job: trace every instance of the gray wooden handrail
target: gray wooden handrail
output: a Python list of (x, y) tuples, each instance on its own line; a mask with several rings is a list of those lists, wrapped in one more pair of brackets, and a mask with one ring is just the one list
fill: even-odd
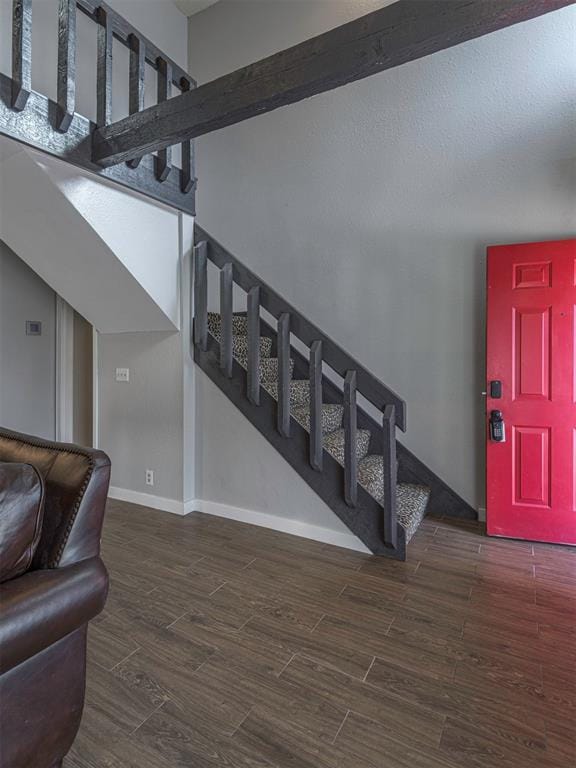
[(348, 371), (356, 370), (356, 390), (382, 412), (389, 405), (393, 405), (396, 426), (402, 430), (406, 431), (406, 402), (383, 383), (324, 333), (256, 275), (199, 226), (195, 226), (195, 244), (206, 242), (208, 259), (221, 269), (226, 263), (232, 263), (234, 267), (234, 282), (248, 292), (255, 286), (259, 287), (260, 305), (277, 319), (287, 312), (290, 316), (290, 331), (311, 349), (313, 342), (322, 341), (322, 360), (344, 379)]

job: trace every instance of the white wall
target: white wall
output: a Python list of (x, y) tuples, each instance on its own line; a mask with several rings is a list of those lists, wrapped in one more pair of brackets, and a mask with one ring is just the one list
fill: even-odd
[(26, 148), (0, 162), (0, 235), (52, 288), (102, 332), (176, 330), (180, 322), (179, 288), (178, 213), (156, 203), (82, 173), (72, 166)]
[[(0, 239), (0, 426), (53, 439), (55, 434), (55, 317), (56, 297), (54, 292), (11, 250)], [(26, 320), (42, 322), (42, 334), (38, 336), (26, 336)]]
[[(486, 245), (493, 243), (572, 237), (575, 229), (576, 157), (575, 54), (576, 8), (569, 8), (479, 39), (201, 138), (198, 142), (198, 222), (390, 386), (405, 396), (409, 408), (406, 444), (472, 504), (483, 504), (484, 279)], [(200, 84), (385, 4), (376, 0), (337, 2), (235, 2), (224, 0), (190, 19), (189, 65)], [(242, 453), (250, 430), (229, 433), (223, 428), (202, 460), (208, 465), (233, 444)], [(241, 476), (227, 491), (241, 505), (252, 497)], [(217, 477), (205, 482), (205, 493), (217, 493)]]

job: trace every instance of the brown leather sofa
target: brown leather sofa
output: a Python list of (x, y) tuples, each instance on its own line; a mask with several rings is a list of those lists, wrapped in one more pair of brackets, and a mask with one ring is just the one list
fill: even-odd
[[(3, 529), (5, 560), (14, 571), (1, 573), (0, 594), (0, 768), (57, 768), (74, 741), (80, 722), (84, 703), (87, 623), (103, 609), (108, 589), (107, 573), (99, 556), (101, 531), (110, 475), (110, 461), (104, 453), (71, 445), (50, 442), (0, 428), (0, 462), (15, 464), (0, 474), (0, 490), (5, 512), (16, 515), (17, 524)], [(25, 529), (33, 540), (18, 558), (11, 558)], [(26, 518), (29, 524), (19, 523)]]

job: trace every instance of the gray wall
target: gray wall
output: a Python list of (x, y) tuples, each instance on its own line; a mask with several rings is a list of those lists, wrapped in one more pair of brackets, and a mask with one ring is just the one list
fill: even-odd
[(266, 514), (279, 519), (280, 530), (284, 521), (290, 521), (289, 531), (306, 536), (311, 534), (308, 525), (324, 530), (324, 540), (364, 550), (363, 546), (333, 512), (270, 445), (258, 431), (202, 371), (197, 370), (196, 428), (198, 437), (196, 497), (200, 499), (233, 508)]
[[(110, 456), (112, 463), (111, 486), (181, 501), (183, 484), (182, 451), (183, 408), (181, 343), (179, 334), (153, 333), (99, 334), (99, 377), (100, 425), (99, 444)], [(130, 368), (130, 381), (126, 383), (114, 380), (116, 367)], [(145, 484), (145, 469), (154, 469), (156, 483), (151, 487)]]
[[(0, 240), (0, 424), (5, 427), (51, 439), (55, 437), (55, 312), (56, 300), (55, 293), (12, 251)], [(42, 321), (42, 336), (26, 336), (26, 320)]]
[[(487, 244), (560, 238), (574, 235), (576, 109), (574, 92), (575, 70), (576, 8), (569, 8), (426, 58), (201, 138), (198, 142), (198, 222), (389, 385), (408, 400), (408, 432), (405, 443), (474, 505), (483, 505), (484, 273)], [(383, 5), (373, 0), (346, 2), (233, 2), (225, 0), (190, 19), (189, 70), (202, 83)], [(203, 460), (210, 463), (232, 439), (241, 451), (246, 437), (239, 428), (232, 436), (223, 429)], [(250, 497), (242, 478), (226, 492), (242, 507)]]

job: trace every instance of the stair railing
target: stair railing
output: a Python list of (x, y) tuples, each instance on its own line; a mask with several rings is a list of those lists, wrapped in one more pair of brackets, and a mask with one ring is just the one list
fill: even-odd
[(327, 365), (344, 380), (344, 499), (349, 506), (355, 507), (358, 501), (357, 418), (357, 396), (358, 392), (382, 413), (382, 446), (384, 485), (383, 503), (384, 515), (384, 544), (395, 549), (397, 543), (396, 480), (396, 428), (406, 431), (406, 404), (400, 397), (372, 374), (202, 229), (196, 225), (194, 256), (194, 343), (205, 352), (208, 346), (208, 260), (220, 269), (220, 308), (221, 324), (220, 347), (220, 369), (229, 379), (232, 375), (233, 325), (233, 284), (240, 286), (247, 293), (247, 398), (255, 406), (260, 405), (260, 309), (264, 309), (277, 320), (278, 391), (277, 430), (284, 437), (290, 437), (290, 335), (294, 334), (309, 350), (310, 404), (309, 456), (310, 466), (321, 473), (323, 464), (322, 406), (323, 364)]
[[(112, 122), (113, 39), (129, 48), (129, 81), (128, 112), (133, 115), (145, 108), (145, 72), (147, 64), (157, 72), (157, 103), (170, 98), (173, 86), (182, 92), (195, 88), (196, 82), (185, 71), (112, 8), (99, 0), (58, 0), (58, 32), (57, 97), (55, 105), (32, 91), (32, 48), (33, 0), (12, 0), (12, 58), (11, 79), (0, 74), (0, 87), (7, 81), (9, 89), (8, 113), (0, 112), (0, 132), (91, 170), (99, 171), (113, 179), (184, 209), (190, 208), (192, 194), (184, 204), (184, 197), (195, 190), (194, 163), (194, 143), (188, 140), (181, 144), (181, 170), (172, 166), (170, 147), (153, 156), (151, 180), (147, 172), (135, 173), (142, 158), (128, 162), (115, 171), (106, 172), (94, 165), (83, 147), (93, 131)], [(96, 124), (76, 114), (77, 10), (97, 24), (96, 99)], [(31, 98), (31, 107), (21, 121), (13, 120), (14, 114), (24, 112)], [(153, 182), (158, 182), (158, 189), (152, 190)]]

